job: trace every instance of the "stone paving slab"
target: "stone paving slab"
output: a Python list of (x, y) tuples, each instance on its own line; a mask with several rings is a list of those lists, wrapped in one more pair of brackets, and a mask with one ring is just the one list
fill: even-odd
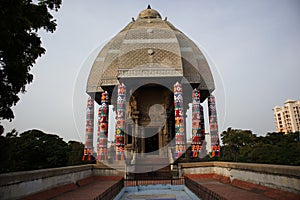
[(62, 194), (54, 198), (51, 198), (51, 200), (85, 200), (94, 199), (98, 198), (101, 194), (108, 190), (109, 190), (118, 182), (123, 178), (121, 177), (95, 177), (95, 179), (89, 183), (81, 187), (79, 187), (75, 190), (70, 191)]
[(195, 181), (203, 187), (207, 188), (207, 189), (212, 191), (216, 193), (226, 199), (233, 200), (269, 200), (272, 198), (269, 198), (261, 194), (256, 193), (237, 188), (229, 184), (225, 184), (213, 179), (194, 179)]
[(76, 183), (72, 183), (65, 185), (53, 188), (49, 190), (44, 191), (22, 198), (22, 200), (78, 200), (101, 199), (102, 195), (107, 194), (107, 193), (116, 195), (118, 193), (119, 185), (123, 185), (123, 182), (119, 182), (124, 178), (120, 176), (95, 176), (91, 177), (77, 181)]
[[(234, 183), (222, 182), (223, 179), (218, 179), (208, 176), (190, 175), (186, 175), (186, 186), (189, 178), (195, 191), (190, 188), (189, 189), (196, 194), (204, 194), (201, 200), (208, 199), (212, 199), (212, 197), (217, 197), (214, 199), (227, 200), (268, 200), (270, 199), (283, 200), (287, 199), (292, 200), (300, 200), (299, 195), (269, 188), (267, 191), (265, 187), (255, 187), (249, 183), (238, 182)], [(116, 183), (123, 185), (122, 177), (118, 176), (103, 176), (99, 177), (92, 177), (78, 181), (76, 184), (70, 184), (32, 195), (23, 199), (39, 200), (76, 200), (102, 199), (101, 195), (106, 194), (110, 194), (117, 195), (119, 191), (117, 188)]]
[(206, 177), (205, 178), (195, 174), (196, 175), (187, 175), (186, 177), (194, 182), (192, 187), (196, 188), (196, 193), (202, 194), (204, 200), (207, 196), (217, 196), (217, 199), (240, 200), (240, 199), (245, 200), (267, 200), (271, 199), (280, 200), (300, 200), (300, 195), (284, 191), (253, 184), (242, 181), (237, 180), (230, 183), (219, 181), (223, 179), (218, 179)]
[(54, 200), (61, 200), (68, 199), (72, 200), (93, 199), (97, 198), (97, 197), (108, 189), (116, 183), (116, 181), (95, 181), (85, 186), (79, 188), (75, 190), (62, 194), (55, 198), (51, 198)]

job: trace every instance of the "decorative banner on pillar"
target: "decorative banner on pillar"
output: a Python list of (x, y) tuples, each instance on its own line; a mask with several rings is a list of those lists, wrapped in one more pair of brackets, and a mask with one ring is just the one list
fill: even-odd
[(183, 101), (183, 95), (182, 86), (179, 82), (176, 82), (175, 86), (174, 84), (174, 93), (175, 121), (175, 158), (178, 158), (182, 156), (182, 154), (184, 154), (186, 149), (186, 145), (184, 120)]
[(218, 131), (217, 114), (216, 110), (215, 97), (212, 95), (211, 94), (208, 98), (209, 119), (210, 126), (211, 140), (212, 157), (219, 157), (220, 155), (220, 145)]
[(192, 132), (191, 157), (193, 157), (195, 158), (199, 156), (202, 149), (203, 142), (205, 138), (204, 118), (203, 113), (203, 108), (200, 104), (200, 92), (199, 90), (195, 88), (193, 91), (192, 96)]
[(124, 148), (125, 147), (124, 140), (125, 121), (126, 101), (126, 87), (123, 83), (118, 85), (118, 96), (117, 100), (116, 117), (116, 126), (115, 139), (116, 145), (115, 143), (116, 155), (116, 160), (123, 160), (125, 159)]
[(87, 101), (86, 119), (86, 128), (85, 143), (85, 147), (84, 154), (86, 155), (91, 154), (89, 155), (93, 155), (93, 143), (94, 125), (94, 101), (90, 96)]
[(109, 96), (107, 92), (108, 91), (105, 91), (102, 93), (100, 106), (98, 112), (98, 131), (97, 133), (98, 137), (97, 156), (98, 160), (107, 160), (107, 148), (108, 128), (108, 120), (109, 100)]

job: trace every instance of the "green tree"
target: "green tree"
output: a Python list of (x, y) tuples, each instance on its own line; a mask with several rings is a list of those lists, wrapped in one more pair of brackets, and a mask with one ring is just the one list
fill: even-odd
[(16, 150), (16, 152), (19, 164), (16, 170), (21, 170), (38, 169), (56, 167), (65, 166), (67, 163), (67, 155), (68, 147), (67, 143), (62, 140), (59, 136), (50, 134), (43, 133), (42, 131), (36, 130), (31, 130), (20, 134), (19, 141), (19, 145)]
[[(278, 132), (280, 133), (274, 132), (270, 133), (266, 133), (268, 134), (264, 137), (265, 140), (263, 142), (268, 144), (275, 145), (280, 143), (284, 141), (287, 137), (285, 136), (288, 136), (284, 134), (286, 133)], [(293, 133), (289, 133), (289, 135), (291, 134)]]
[(15, 169), (18, 163), (16, 157), (17, 157), (16, 152), (16, 147), (18, 147), (18, 133), (14, 128), (13, 130), (7, 133), (6, 132), (6, 137), (2, 136), (0, 136), (0, 172), (2, 173), (6, 172), (10, 172), (13, 169)]
[(300, 144), (298, 140), (298, 132), (294, 133), (288, 133), (288, 134), (273, 132), (274, 133), (269, 133), (264, 137), (259, 137), (256, 144), (250, 154), (252, 162), (259, 163), (279, 164), (290, 165), (300, 165), (300, 160), (299, 156), (300, 150)]
[(4, 132), (4, 128), (1, 124), (0, 127), (0, 137)]
[(300, 149), (299, 132), (286, 134), (282, 133), (272, 132), (274, 133), (267, 133), (266, 136), (262, 136), (256, 137), (251, 131), (247, 130), (241, 130), (229, 128), (221, 134), (223, 145), (221, 149), (221, 160), (232, 161), (245, 162), (262, 163), (273, 164), (296, 165), (300, 165)]
[(68, 143), (68, 147), (69, 147), (67, 155), (68, 159), (68, 165), (73, 165), (82, 164), (82, 158), (84, 150), (84, 145), (82, 143), (75, 141), (69, 141)]
[(51, 134), (47, 134), (39, 130), (30, 130), (20, 134), (14, 129), (12, 131), (6, 134), (6, 136), (0, 136), (0, 173), (3, 173), (15, 171), (20, 171), (40, 169), (47, 168), (60, 167), (70, 165), (87, 164), (92, 162), (82, 162), (81, 158), (82, 160), (84, 146), (82, 143), (74, 141), (70, 141), (67, 143), (61, 138), (57, 135)]
[[(241, 153), (245, 154), (244, 155), (249, 153), (250, 148), (254, 145), (255, 138), (256, 136), (249, 130), (243, 130), (228, 128), (227, 131), (223, 131), (221, 135), (221, 137), (224, 147), (224, 152), (222, 153), (223, 157), (224, 160), (233, 161), (238, 161), (241, 157)], [(247, 146), (248, 150), (246, 148)]]
[(45, 53), (45, 49), (41, 45), (41, 40), (38, 34), (38, 30), (43, 29), (49, 32), (54, 32), (56, 28), (56, 23), (53, 17), (50, 13), (50, 9), (56, 11), (60, 8), (61, 0), (38, 0), (33, 2), (32, 0), (1, 0), (0, 3), (0, 78), (0, 120), (5, 119), (13, 120), (14, 116), (11, 107), (15, 105), (19, 100), (18, 94), (21, 92), (25, 92), (25, 86), (33, 81), (33, 75), (29, 72), (38, 57)]

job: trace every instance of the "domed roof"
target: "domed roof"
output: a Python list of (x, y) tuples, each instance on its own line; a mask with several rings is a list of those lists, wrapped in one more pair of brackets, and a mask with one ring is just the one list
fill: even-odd
[(158, 13), (159, 12), (153, 9), (152, 10), (149, 4), (148, 7), (148, 8), (140, 12), (137, 18), (138, 19), (142, 19), (157, 18), (161, 18), (160, 14)]
[(183, 77), (192, 85), (196, 86), (201, 90), (205, 90), (210, 93), (215, 89), (213, 77), (207, 62), (204, 56), (195, 43), (191, 40), (183, 33), (166, 20), (162, 20), (160, 14), (149, 7), (145, 10), (141, 11), (137, 20), (133, 20), (122, 30), (105, 45), (96, 58), (91, 69), (87, 83), (87, 93), (93, 93), (102, 92), (104, 87), (113, 86), (118, 85), (120, 78), (124, 78), (153, 77), (157, 78), (174, 77)]

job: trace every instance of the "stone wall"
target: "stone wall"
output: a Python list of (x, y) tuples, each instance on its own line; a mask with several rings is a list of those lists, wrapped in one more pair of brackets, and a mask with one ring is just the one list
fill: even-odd
[[(200, 162), (196, 163), (183, 163), (179, 164), (180, 172), (181, 175), (193, 174), (206, 175), (208, 174), (223, 177), (225, 181), (234, 185), (248, 183), (254, 184), (294, 193), (300, 194), (300, 166), (294, 166), (270, 165), (261, 164), (218, 162)], [(36, 193), (48, 190), (57, 187), (70, 184), (75, 185), (81, 180), (95, 176), (124, 176), (124, 172), (109, 168), (102, 165), (82, 165), (80, 166), (74, 166), (58, 168), (19, 172), (0, 174), (0, 199), (15, 199), (27, 196)]]
[(65, 167), (48, 169), (37, 170), (20, 172), (16, 172), (4, 174), (0, 174), (0, 199), (15, 199), (23, 197), (39, 192), (48, 190), (57, 187), (70, 184), (76, 185), (77, 181), (88, 178), (94, 176), (122, 176), (125, 174), (123, 172), (108, 168), (109, 167), (89, 164), (91, 165), (85, 165)]
[(227, 177), (229, 182), (231, 183), (246, 182), (263, 186), (286, 191), (298, 194), (300, 194), (300, 166), (271, 165), (267, 164), (238, 163), (224, 162), (198, 162), (196, 163), (182, 163), (179, 165), (180, 169), (180, 173), (183, 175), (188, 174), (215, 174), (223, 177)]

